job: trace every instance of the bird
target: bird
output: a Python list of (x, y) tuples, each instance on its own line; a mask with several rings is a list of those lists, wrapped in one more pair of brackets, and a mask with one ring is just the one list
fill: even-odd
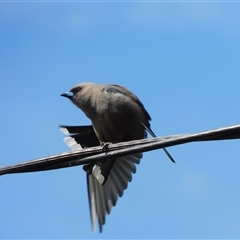
[[(60, 95), (69, 99), (91, 120), (92, 125), (82, 126), (60, 126), (60, 130), (64, 133), (69, 135), (65, 139), (66, 144), (74, 151), (83, 148), (101, 145), (106, 153), (108, 144), (134, 140), (142, 139), (147, 137), (147, 132), (156, 137), (150, 127), (150, 123), (151, 117), (138, 97), (125, 87), (115, 84), (97, 84), (89, 82), (83, 82), (72, 87), (70, 91)], [(124, 191), (132, 180), (132, 174), (136, 173), (136, 165), (139, 164), (142, 157), (142, 152), (128, 156), (121, 157), (114, 159), (109, 159), (104, 162), (84, 165), (83, 168), (86, 172), (89, 203), (92, 231), (95, 231), (97, 222), (98, 222), (99, 230), (101, 233), (106, 220), (106, 214), (110, 214), (112, 209), (117, 203), (118, 197), (122, 197)], [(165, 148), (163, 149), (172, 162), (176, 162)]]

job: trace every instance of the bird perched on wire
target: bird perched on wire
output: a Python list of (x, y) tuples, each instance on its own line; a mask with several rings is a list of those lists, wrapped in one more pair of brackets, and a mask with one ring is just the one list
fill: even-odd
[[(92, 126), (82, 126), (78, 127), (60, 126), (60, 130), (70, 135), (64, 140), (73, 151), (83, 147), (88, 147), (100, 145), (106, 146), (106, 144), (141, 139), (146, 137), (146, 131), (150, 133), (154, 138), (155, 136), (150, 127), (150, 123), (151, 117), (137, 97), (129, 90), (121, 86), (113, 84), (96, 84), (88, 82), (77, 84), (68, 92), (61, 94), (61, 96), (66, 97), (72, 101), (78, 107), (79, 107), (92, 122)], [(117, 199), (122, 196), (124, 191), (132, 179), (132, 173), (136, 173), (136, 166), (142, 157), (142, 153), (132, 155), (110, 160), (100, 163), (86, 165), (82, 168), (87, 172), (87, 182), (90, 210), (92, 226), (93, 231), (98, 220), (100, 233), (102, 231), (102, 227), (105, 223), (106, 213), (110, 214), (112, 207), (116, 205)], [(165, 148), (164, 150), (171, 160), (175, 162)]]

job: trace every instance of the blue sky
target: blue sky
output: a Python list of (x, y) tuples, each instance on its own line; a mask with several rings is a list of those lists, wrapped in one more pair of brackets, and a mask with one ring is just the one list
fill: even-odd
[[(127, 87), (139, 97), (152, 117), (151, 127), (157, 136), (165, 135), (197, 132), (235, 124), (239, 124), (240, 54), (240, 3), (180, 2), (130, 2), (102, 2), (14, 3), (0, 2), (0, 104), (1, 114), (0, 123), (1, 139), (0, 165), (8, 165), (67, 151), (67, 147), (62, 140), (64, 136), (58, 129), (59, 124), (76, 125), (84, 125), (90, 123), (86, 116), (66, 99), (60, 97), (60, 94), (68, 90), (77, 83), (85, 81), (100, 83), (115, 83)], [(145, 154), (132, 181), (107, 220), (102, 234), (91, 232), (85, 174), (80, 167), (52, 171), (23, 174), (5, 175), (0, 177), (0, 238), (212, 238), (240, 238), (240, 173), (240, 140), (217, 142), (193, 143), (169, 148), (177, 163), (173, 165), (161, 150), (153, 151)]]

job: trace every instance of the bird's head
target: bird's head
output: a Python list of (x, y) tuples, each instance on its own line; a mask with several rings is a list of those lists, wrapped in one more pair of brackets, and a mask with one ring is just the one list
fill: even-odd
[(69, 99), (86, 114), (89, 110), (89, 108), (91, 105), (92, 96), (94, 95), (93, 89), (94, 89), (95, 84), (88, 82), (84, 82), (86, 83), (82, 83), (78, 84), (71, 88), (72, 89), (68, 92), (67, 92), (64, 93), (60, 95)]

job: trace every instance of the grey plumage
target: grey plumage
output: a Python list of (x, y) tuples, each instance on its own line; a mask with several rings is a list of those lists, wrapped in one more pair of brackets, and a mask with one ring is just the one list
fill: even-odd
[[(62, 126), (62, 130), (71, 135), (64, 141), (70, 146), (73, 151), (81, 147), (90, 147), (96, 145), (96, 138), (101, 145), (110, 142), (114, 143), (123, 141), (127, 141), (139, 139), (146, 137), (146, 129), (151, 135), (155, 136), (150, 127), (150, 122), (151, 118), (141, 102), (134, 94), (127, 89), (119, 85), (109, 84), (82, 83), (75, 86), (67, 93), (60, 95), (68, 98), (78, 107), (79, 107), (92, 122), (92, 126), (78, 127), (72, 127)], [(140, 153), (107, 161), (103, 163), (88, 165), (84, 166), (84, 169), (87, 173), (87, 180), (89, 200), (90, 209), (93, 231), (98, 220), (100, 233), (104, 224), (106, 214), (111, 212), (112, 207), (116, 205), (118, 196), (121, 197), (128, 184), (132, 179), (132, 173), (136, 173), (136, 168), (135, 164), (139, 164), (143, 154)], [(172, 160), (170, 154), (165, 150)]]

